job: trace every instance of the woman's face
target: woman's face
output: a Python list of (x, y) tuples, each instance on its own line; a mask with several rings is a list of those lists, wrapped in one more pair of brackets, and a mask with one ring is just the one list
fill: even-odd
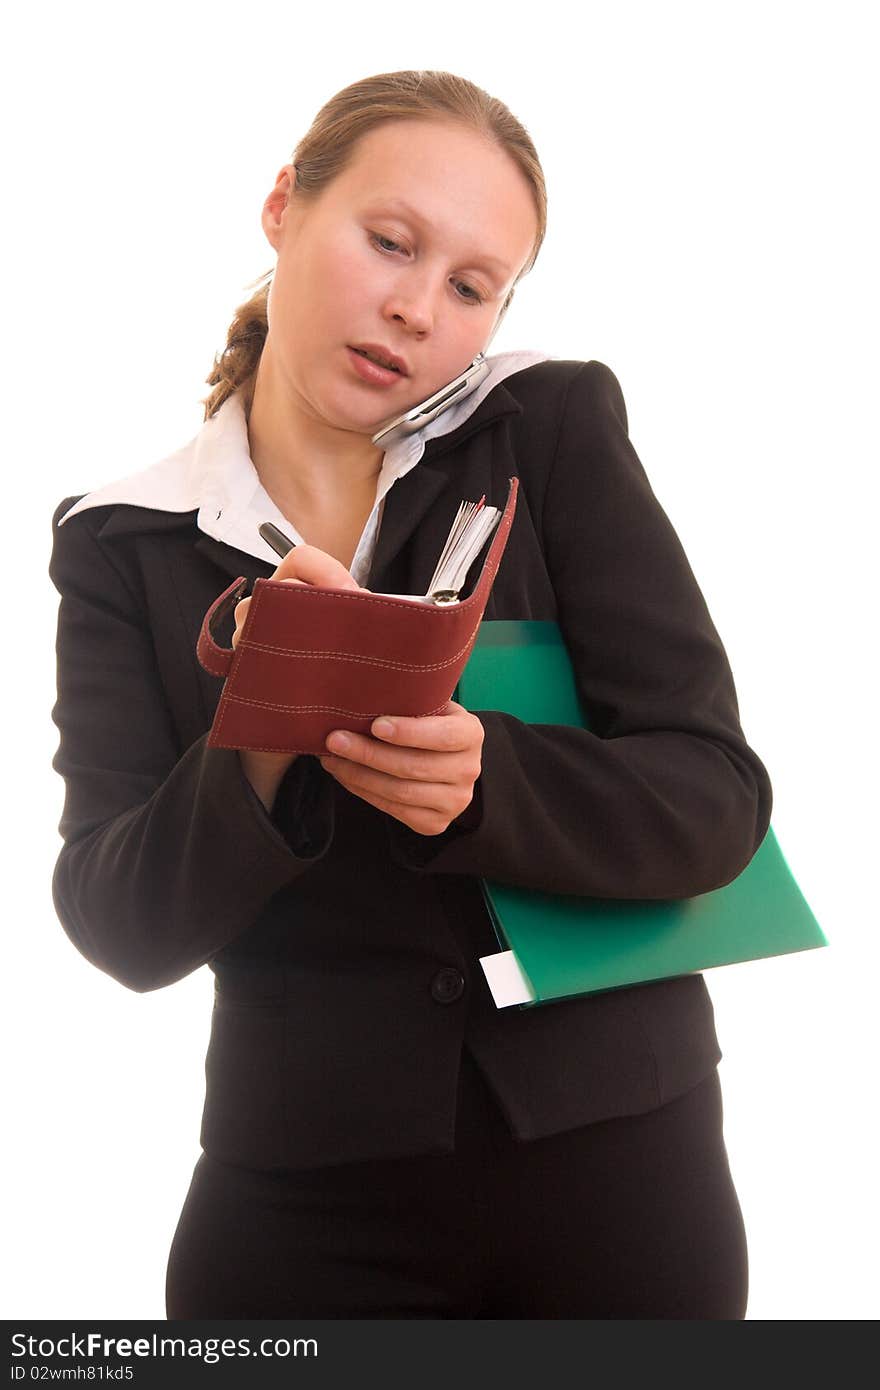
[[(409, 120), (386, 123), (361, 138), (352, 163), (309, 205), (293, 190), (293, 167), (285, 165), (263, 210), (263, 228), (278, 257), (268, 303), (270, 349), (275, 385), (317, 418), (335, 427), (371, 434), (383, 423), (417, 404), (461, 372), (490, 341), (504, 301), (533, 248), (538, 221), (529, 184), (507, 154), (461, 126)], [(351, 345), (378, 344), (405, 360), (408, 373), (385, 389), (364, 381), (351, 363)]]

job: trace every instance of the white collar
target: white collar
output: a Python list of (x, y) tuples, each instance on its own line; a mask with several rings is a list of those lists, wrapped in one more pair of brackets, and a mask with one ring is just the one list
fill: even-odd
[[(278, 565), (278, 556), (257, 532), (260, 524), (270, 520), (300, 545), (303, 539), (265, 491), (251, 459), (246, 421), (240, 392), (234, 392), (188, 443), (152, 465), (86, 494), (66, 512), (57, 524), (90, 507), (112, 504), (128, 504), (172, 513), (198, 510), (197, 525), (202, 532), (253, 557)], [(469, 418), (493, 388), (508, 376), (549, 358), (544, 352), (514, 351), (486, 358), (490, 369), (477, 390), (418, 431), (392, 444), (383, 457), (373, 510), (362, 535), (350, 572), (356, 576), (365, 568), (381, 515), (382, 501), (394, 482), (412, 469), (422, 457), (427, 440), (451, 432)]]

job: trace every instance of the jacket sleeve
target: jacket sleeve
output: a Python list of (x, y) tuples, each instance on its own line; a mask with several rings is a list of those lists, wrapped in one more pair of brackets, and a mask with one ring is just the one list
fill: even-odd
[[(61, 737), (51, 766), (64, 778), (65, 796), (59, 830), (63, 843), (53, 873), (52, 894), (59, 921), (76, 947), (91, 963), (139, 993), (173, 983), (205, 963), (254, 923), (275, 893), (301, 875), (326, 853), (333, 835), (332, 800), (316, 776), (323, 771), (313, 758), (299, 757), (288, 770), (270, 816), (244, 774), (237, 750), (208, 748), (206, 732), (181, 753), (168, 710), (149, 627), (129, 584), (82, 515), (56, 526), (72, 499), (66, 499), (55, 512), (49, 575), (61, 597), (56, 624), (57, 698), (51, 715)], [(280, 807), (293, 830), (287, 838), (273, 816)]]
[(768, 771), (743, 737), (732, 673), (723, 646), (676, 533), (656, 497), (628, 436), (627, 416), (619, 382), (606, 365), (590, 361), (573, 374), (566, 393), (557, 449), (546, 489), (542, 522), (545, 560), (557, 599), (559, 623), (591, 729), (527, 723), (499, 710), (473, 710), (485, 728), (481, 771), (470, 807), (439, 836), (425, 837), (387, 816), (392, 854), (413, 872), (471, 874), (537, 891), (612, 898), (675, 899), (711, 891), (733, 880), (747, 866), (767, 832), (773, 801)]

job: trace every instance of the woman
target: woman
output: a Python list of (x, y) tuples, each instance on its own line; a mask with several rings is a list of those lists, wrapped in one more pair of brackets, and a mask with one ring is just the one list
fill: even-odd
[[(365, 78), (328, 101), (265, 201), (261, 222), (278, 259), (272, 279), (234, 318), (197, 438), (155, 466), (57, 508), (50, 575), (60, 592), (56, 766), (67, 786), (53, 894), (63, 927), (86, 958), (135, 991), (162, 987), (209, 963), (216, 982), (200, 1154), (169, 1255), (167, 1317), (744, 1318), (747, 1293), (747, 1245), (724, 1146), (713, 1010), (702, 976), (689, 976), (525, 1010), (495, 1008), (478, 960), (498, 947), (480, 895), (480, 876), (556, 893), (674, 899), (720, 888), (745, 869), (770, 825), (768, 772), (744, 739), (728, 659), (677, 537), (629, 441), (623, 393), (607, 366), (528, 353), (497, 354), (480, 389), (387, 453), (372, 442), (381, 426), (459, 374), (488, 345), (544, 238), (546, 204), (541, 168), (528, 134), (499, 101), (450, 73), (404, 72)], [(515, 521), (484, 617), (559, 621), (594, 733), (450, 704), (435, 718), (399, 718), (317, 758), (206, 747), (220, 686), (195, 658), (200, 623), (212, 600), (239, 574), (404, 594), (423, 591), (462, 497), (503, 505), (512, 473), (521, 480)], [(279, 564), (256, 530), (268, 519), (299, 543)], [(365, 349), (398, 358), (402, 373), (377, 375), (362, 363)], [(225, 638), (237, 641), (248, 599)]]

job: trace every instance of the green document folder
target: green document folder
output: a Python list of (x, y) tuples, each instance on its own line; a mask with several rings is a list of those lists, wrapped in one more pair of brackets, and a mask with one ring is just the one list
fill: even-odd
[[(497, 1005), (522, 1007), (700, 971), (712, 967), (806, 950), (828, 945), (786, 862), (771, 827), (749, 864), (734, 881), (714, 891), (680, 900), (609, 899), (540, 893), (484, 879), (480, 882), (503, 953), (480, 959)], [(557, 622), (484, 621), (453, 698), (468, 709), (502, 710), (530, 723), (551, 723), (590, 727), (581, 708), (570, 659)]]

